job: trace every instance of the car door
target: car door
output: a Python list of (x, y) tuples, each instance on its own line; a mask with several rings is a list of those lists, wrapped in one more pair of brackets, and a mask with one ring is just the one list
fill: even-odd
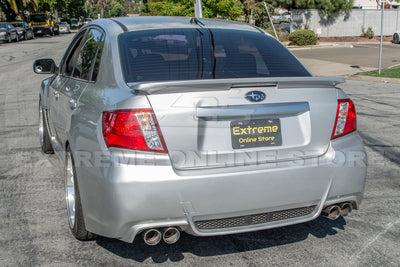
[(88, 29), (86, 35), (83, 37), (78, 49), (75, 51), (73, 56), (74, 64), (72, 75), (68, 77), (65, 85), (61, 88), (60, 92), (58, 124), (58, 130), (60, 138), (63, 143), (68, 139), (68, 132), (70, 128), (73, 114), (78, 107), (79, 98), (86, 88), (89, 85), (93, 83), (93, 70), (95, 63), (99, 45), (103, 37), (103, 31), (96, 27)]
[(59, 108), (60, 110), (60, 91), (65, 91), (69, 77), (72, 75), (74, 66), (75, 65), (74, 58), (74, 52), (78, 49), (81, 42), (84, 36), (85, 31), (77, 34), (71, 43), (66, 52), (60, 64), (59, 71), (60, 73), (53, 80), (49, 87), (48, 100), (48, 121), (51, 135), (56, 137), (56, 138), (59, 143), (62, 136), (62, 132), (60, 132), (61, 126)]
[(8, 25), (9, 30), (9, 34), (10, 34), (12, 40), (16, 40), (17, 38), (17, 32), (13, 26), (12, 25)]

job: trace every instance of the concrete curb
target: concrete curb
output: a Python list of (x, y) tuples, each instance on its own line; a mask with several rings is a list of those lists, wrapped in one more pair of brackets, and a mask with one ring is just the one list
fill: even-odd
[[(316, 44), (318, 45), (302, 46), (296, 46), (290, 45), (283, 43), (285, 47), (291, 50), (299, 50), (314, 49), (331, 48), (336, 47), (341, 48), (343, 47), (352, 48), (356, 45), (360, 45), (377, 44), (381, 44), (378, 42), (323, 42), (321, 43)], [(383, 44), (393, 44), (390, 42), (383, 42)]]
[[(354, 80), (372, 82), (381, 83), (385, 83), (400, 84), (400, 79), (394, 78), (378, 77), (359, 75), (351, 75), (344, 77), (349, 80)], [(400, 87), (399, 88), (400, 90)]]

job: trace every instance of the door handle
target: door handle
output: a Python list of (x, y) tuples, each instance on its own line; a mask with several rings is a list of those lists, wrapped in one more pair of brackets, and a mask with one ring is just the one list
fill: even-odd
[(73, 111), (77, 106), (77, 104), (75, 100), (72, 99), (69, 101), (70, 107)]
[(59, 98), (59, 92), (57, 91), (55, 91), (54, 94), (56, 100), (60, 99)]

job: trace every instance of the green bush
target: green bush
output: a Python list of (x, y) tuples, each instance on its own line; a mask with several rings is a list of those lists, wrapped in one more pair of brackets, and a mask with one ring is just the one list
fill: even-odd
[(361, 36), (365, 38), (371, 39), (374, 38), (375, 35), (373, 29), (372, 31), (372, 27), (368, 27), (368, 28), (366, 31), (364, 27), (362, 27), (362, 34)]
[(318, 40), (318, 36), (311, 30), (303, 29), (305, 30), (297, 30), (289, 35), (288, 37), (289, 41), (291, 41), (292, 44), (301, 46), (308, 45), (316, 45)]
[[(288, 32), (284, 30), (278, 29), (276, 27), (277, 36), (278, 34), (279, 41), (283, 42), (288, 40), (289, 32)], [(266, 28), (265, 31), (266, 31), (270, 34), (275, 37), (275, 34), (272, 27), (268, 27), (270, 28)]]

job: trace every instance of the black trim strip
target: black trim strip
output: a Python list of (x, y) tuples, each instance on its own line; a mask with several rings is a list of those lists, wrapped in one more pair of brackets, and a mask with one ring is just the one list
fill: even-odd
[(128, 29), (125, 25), (118, 21), (114, 19), (110, 19), (119, 25), (125, 33), (126, 31), (127, 33)]

